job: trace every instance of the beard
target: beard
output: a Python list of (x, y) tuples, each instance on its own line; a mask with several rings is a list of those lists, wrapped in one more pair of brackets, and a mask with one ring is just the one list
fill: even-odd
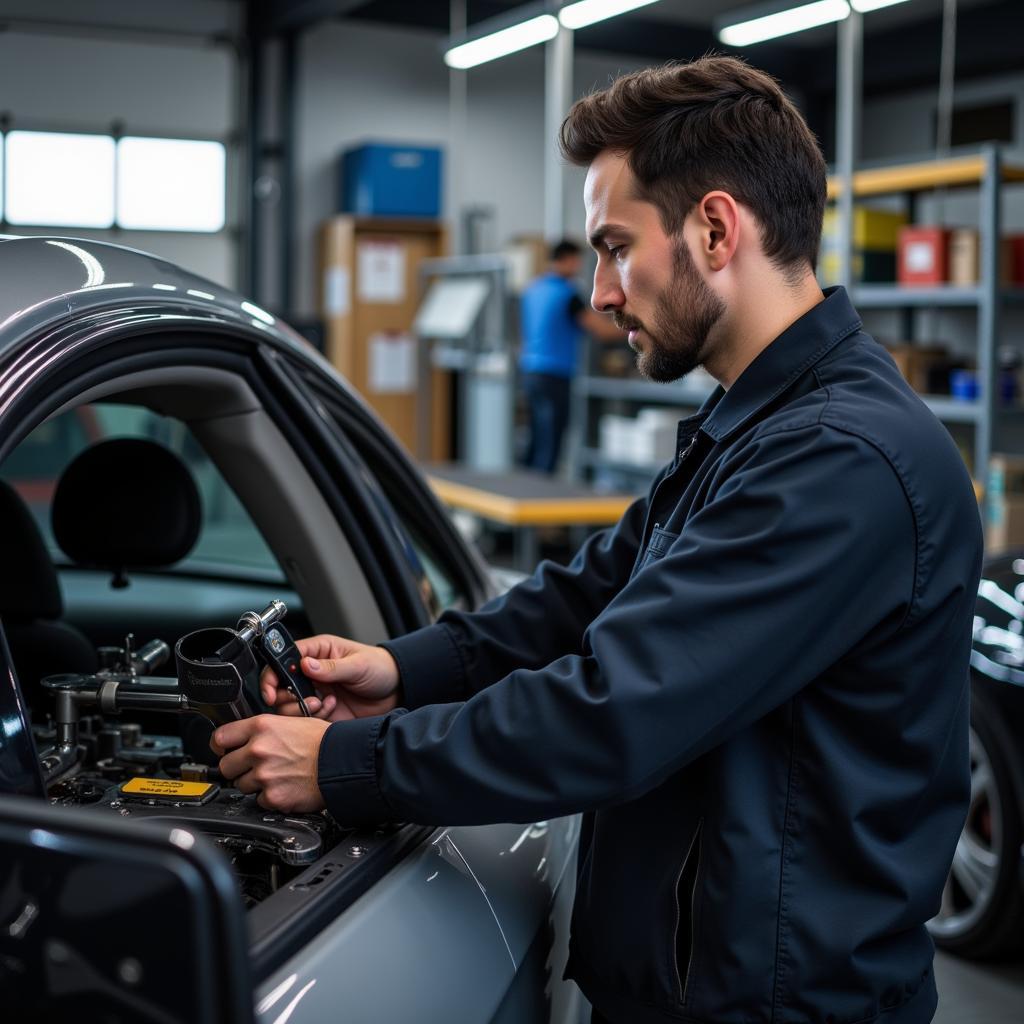
[(660, 382), (670, 382), (684, 377), (704, 361), (709, 333), (726, 311), (725, 304), (704, 281), (694, 263), (686, 242), (680, 238), (674, 254), (673, 280), (658, 297), (649, 326), (625, 314), (616, 313), (613, 320), (621, 330), (642, 330), (647, 337), (647, 344), (643, 350), (636, 350), (636, 364), (640, 373), (649, 379)]

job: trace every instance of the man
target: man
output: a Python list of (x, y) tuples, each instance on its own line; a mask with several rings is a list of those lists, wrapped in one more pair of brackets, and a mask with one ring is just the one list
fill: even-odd
[(605, 316), (585, 307), (573, 283), (580, 273), (582, 265), (581, 248), (575, 243), (565, 238), (552, 247), (549, 270), (529, 285), (523, 294), (520, 307), (523, 344), (519, 363), (529, 416), (529, 440), (524, 459), (525, 466), (550, 474), (556, 469), (570, 410), (571, 382), (576, 370), (580, 340), (585, 331), (603, 341), (624, 341), (624, 334)]
[[(217, 729), (222, 771), (273, 808), (335, 808), (344, 820), (464, 823), (532, 820), (585, 810), (569, 967), (601, 1019), (633, 1024), (673, 1021), (920, 1024), (931, 1019), (937, 1002), (926, 922), (935, 913), (968, 801), (968, 657), (981, 550), (979, 517), (966, 471), (948, 435), (866, 333), (842, 289), (822, 295), (812, 276), (825, 198), (825, 166), (813, 136), (773, 80), (729, 57), (633, 73), (575, 105), (562, 129), (562, 145), (569, 158), (589, 167), (585, 192), (588, 232), (598, 255), (592, 304), (628, 328), (640, 369), (668, 381), (703, 363), (721, 384), (699, 413), (680, 423), (676, 458), (614, 529), (588, 540), (569, 568), (543, 563), (532, 577), (476, 614), (448, 613), (437, 624), (374, 649), (330, 636), (304, 641), (305, 667), (322, 683), (321, 721), (266, 716)], [(264, 692), (284, 711), (295, 710), (267, 678)]]

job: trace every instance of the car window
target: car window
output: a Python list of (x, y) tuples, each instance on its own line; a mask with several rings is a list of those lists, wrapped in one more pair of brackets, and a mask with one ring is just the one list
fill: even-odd
[(339, 428), (361, 459), (363, 473), (375, 502), (395, 531), (416, 569), (421, 570), (431, 593), (423, 595), (433, 616), (450, 607), (471, 609), (478, 604), (457, 565), (454, 553), (445, 549), (445, 542), (437, 528), (430, 529), (435, 509), (425, 506), (410, 487), (409, 471), (356, 411), (341, 404), (331, 395), (317, 387), (317, 393)]
[(50, 521), (50, 508), (56, 485), (64, 469), (80, 452), (100, 441), (115, 438), (138, 438), (156, 441), (176, 453), (188, 468), (201, 494), (202, 516), (201, 534), (193, 551), (173, 568), (177, 571), (284, 582), (285, 577), (277, 561), (233, 491), (182, 421), (161, 415), (141, 406), (98, 403), (69, 410), (39, 425), (0, 466), (0, 477), (9, 482), (27, 503), (39, 525), (57, 564), (67, 560), (54, 541)]

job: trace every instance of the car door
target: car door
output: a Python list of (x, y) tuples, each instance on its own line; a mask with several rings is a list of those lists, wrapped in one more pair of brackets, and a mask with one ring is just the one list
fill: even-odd
[[(83, 323), (72, 320), (21, 347), (5, 381), (20, 373), (19, 386), (0, 397), (0, 461), (50, 415), (81, 402), (130, 392), (141, 402), (157, 405), (194, 399), (189, 389), (218, 374), (243, 380), (295, 460), (310, 479), (346, 541), (385, 636), (430, 622), (431, 607), (379, 502), (370, 497), (360, 467), (347, 456), (345, 436), (328, 422), (319, 422), (308, 398), (281, 367), (281, 349), (230, 323), (191, 322), (179, 312), (124, 308), (106, 310)], [(271, 915), (249, 914), (250, 938), (261, 1003), (284, 985), (283, 968), (314, 963), (317, 950), (327, 962), (342, 963), (353, 947), (401, 949), (439, 994), (457, 992), (472, 979), (479, 1013), (461, 1020), (489, 1020), (514, 982), (516, 962), (485, 892), (464, 858), (452, 855), (451, 844), (437, 838), (433, 843), (408, 845), (398, 866), (385, 863), (371, 885), (351, 887), (335, 921), (312, 928), (293, 913), (285, 925)], [(336, 1007), (344, 994), (367, 986), (366, 976), (352, 976), (342, 987), (336, 972), (324, 974), (311, 989), (308, 977), (299, 988), (308, 994), (293, 1007), (293, 1020), (323, 1019), (310, 1013), (312, 990)], [(359, 853), (349, 849), (336, 856), (335, 876), (352, 875)], [(194, 425), (198, 437), (211, 418), (199, 408)], [(506, 840), (500, 829), (494, 835), (494, 850)], [(334, 882), (327, 879), (321, 891), (325, 901)], [(432, 939), (441, 933), (448, 940), (438, 945)], [(317, 885), (317, 875), (302, 884)], [(376, 947), (367, 929), (377, 933)]]

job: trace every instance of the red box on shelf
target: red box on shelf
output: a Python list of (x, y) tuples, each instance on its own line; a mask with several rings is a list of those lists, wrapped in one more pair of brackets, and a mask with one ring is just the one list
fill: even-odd
[(897, 279), (900, 285), (933, 285), (948, 281), (948, 254), (950, 231), (944, 227), (914, 225), (901, 228), (899, 234)]

